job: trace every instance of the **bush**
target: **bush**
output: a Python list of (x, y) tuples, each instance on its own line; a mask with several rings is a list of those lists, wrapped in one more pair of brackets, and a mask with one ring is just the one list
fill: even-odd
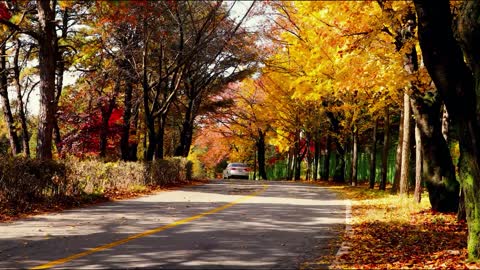
[(136, 189), (150, 185), (159, 186), (171, 186), (190, 182), (192, 178), (192, 163), (182, 158), (173, 158), (146, 163), (134, 162), (110, 162), (106, 163), (94, 160), (82, 161), (75, 159), (70, 159), (65, 161), (41, 160), (18, 158), (0, 158), (0, 204), (1, 208), (15, 207), (17, 209), (27, 209), (31, 204), (60, 197), (75, 197), (93, 194), (102, 194), (108, 190), (125, 190)]
[(47, 161), (34, 160), (23, 158), (0, 158), (0, 200), (2, 203), (13, 204), (22, 207), (32, 202), (41, 201), (49, 197), (68, 195), (73, 189), (75, 183), (67, 181), (65, 164), (51, 160)]

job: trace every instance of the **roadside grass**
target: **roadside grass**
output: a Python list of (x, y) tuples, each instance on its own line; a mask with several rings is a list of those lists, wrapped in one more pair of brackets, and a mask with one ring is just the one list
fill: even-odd
[(466, 246), (467, 234), (467, 228), (465, 223), (456, 221), (456, 214), (445, 214), (431, 211), (427, 193), (423, 192), (421, 203), (414, 202), (412, 194), (405, 196), (394, 195), (389, 191), (370, 190), (365, 184), (355, 187), (340, 185), (334, 185), (330, 182), (321, 182), (318, 184), (336, 191), (341, 197), (352, 200), (352, 218), (351, 223), (353, 234), (343, 236), (342, 240), (346, 242), (349, 249), (348, 253), (332, 258), (323, 259), (322, 264), (327, 260), (331, 262), (330, 268), (337, 269), (480, 269), (480, 263), (468, 262)]

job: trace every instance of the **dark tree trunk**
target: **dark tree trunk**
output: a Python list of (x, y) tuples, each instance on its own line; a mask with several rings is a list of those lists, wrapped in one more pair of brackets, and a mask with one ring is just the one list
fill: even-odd
[(297, 130), (295, 134), (294, 156), (294, 178), (292, 179), (296, 180), (300, 180), (301, 174), (301, 161), (300, 137), (300, 131)]
[(316, 136), (314, 144), (314, 152), (315, 150), (314, 157), (313, 176), (313, 180), (316, 181), (318, 180), (319, 171), (320, 147), (320, 140), (319, 136)]
[(183, 122), (181, 131), (180, 136), (180, 142), (176, 149), (175, 150), (175, 156), (178, 156), (187, 157), (189, 153), (192, 140), (193, 136), (193, 124), (194, 118), (193, 120), (194, 100), (190, 99), (189, 103), (186, 109), (184, 121)]
[(132, 121), (133, 127), (131, 130), (130, 134), (132, 138), (134, 138), (130, 144), (129, 142), (129, 155), (128, 160), (133, 161), (137, 161), (138, 159), (137, 153), (138, 151), (138, 139), (137, 135), (139, 122), (139, 109), (140, 103), (136, 102), (132, 109), (133, 109), (133, 117)]
[(373, 189), (375, 185), (376, 171), (376, 162), (377, 142), (377, 137), (378, 119), (375, 119), (374, 127), (373, 128), (373, 132), (372, 147), (370, 155), (370, 160), (369, 179), (369, 189)]
[(381, 176), (381, 180), (379, 188), (381, 190), (385, 190), (386, 188), (387, 179), (388, 159), (389, 146), (390, 142), (389, 143), (390, 137), (389, 138), (390, 120), (390, 116), (389, 109), (387, 106), (385, 109), (384, 130), (384, 140), (382, 154), (382, 165)]
[(455, 212), (458, 208), (460, 187), (455, 175), (455, 169), (448, 146), (442, 133), (441, 112), (441, 105), (440, 100), (434, 98), (433, 103), (431, 97), (426, 98), (426, 100), (422, 100), (419, 96), (411, 100), (413, 112), (420, 132), (423, 157), (422, 167), (423, 166), (422, 174), (429, 194), (430, 202), (433, 210), (441, 212)]
[[(59, 103), (63, 86), (63, 80), (65, 65), (64, 61), (63, 61), (61, 53), (57, 52), (57, 56), (59, 61), (57, 61), (57, 71), (55, 101), (55, 108), (57, 108)], [(57, 152), (60, 156), (62, 151), (62, 146), (61, 141), (62, 143), (60, 128), (58, 124), (58, 122), (56, 116), (54, 120), (53, 127), (54, 139), (57, 151)]]
[(345, 151), (344, 149), (338, 141), (338, 139), (334, 139), (336, 146), (336, 164), (334, 172), (333, 181), (339, 183), (344, 183), (345, 181)]
[(40, 78), (40, 100), (39, 121), (37, 139), (37, 146), (36, 157), (39, 159), (52, 159), (52, 144), (53, 130), (55, 119), (56, 106), (55, 105), (55, 82), (56, 60), (56, 43), (55, 14), (54, 10), (50, 5), (50, 1), (44, 0), (37, 0), (37, 7), (40, 29), (38, 34)]
[(323, 169), (321, 178), (324, 180), (328, 181), (329, 179), (330, 158), (330, 144), (331, 144), (329, 135), (326, 136), (325, 155), (323, 165)]
[(155, 131), (154, 120), (152, 117), (147, 117), (146, 121), (147, 131), (146, 137), (148, 137), (148, 145), (146, 150), (145, 159), (147, 161), (152, 161), (155, 153), (156, 144), (157, 140)]
[[(452, 16), (450, 12), (450, 4), (448, 0), (434, 1), (414, 0), (416, 10), (419, 21), (419, 39), (425, 65), (439, 92), (456, 127), (460, 144), (460, 157), (459, 161), (460, 179), (465, 197), (466, 216), (468, 227), (468, 247), (469, 259), (477, 261), (480, 257), (480, 213), (480, 148), (478, 144), (480, 140), (480, 131), (477, 120), (477, 98), (472, 72), (464, 62), (464, 56), (459, 45), (456, 41), (451, 28), (452, 22)], [(463, 27), (467, 34), (470, 30), (478, 30), (478, 28), (470, 29)], [(471, 1), (472, 5), (478, 5), (478, 1)], [(478, 13), (473, 17), (478, 18)]]
[(127, 82), (125, 90), (124, 107), (123, 120), (123, 124), (122, 128), (120, 145), (121, 149), (121, 154), (122, 160), (127, 161), (129, 160), (129, 139), (131, 122), (132, 110), (132, 102), (133, 86), (131, 82)]
[(99, 156), (102, 157), (106, 157), (108, 141), (109, 127), (109, 121), (116, 104), (116, 93), (118, 93), (120, 88), (120, 82), (116, 82), (114, 88), (114, 90), (115, 96), (111, 98), (110, 99), (107, 104), (101, 104), (101, 109), (100, 107), (102, 118), (102, 126), (100, 132), (100, 140), (99, 145), (100, 151)]
[(164, 159), (164, 142), (165, 138), (166, 120), (166, 114), (163, 114), (159, 116), (158, 121), (158, 130), (156, 142), (156, 151), (155, 151), (157, 160), (158, 159)]
[(294, 160), (293, 149), (290, 149), (288, 154), (287, 171), (287, 180), (292, 180), (293, 178), (293, 164)]
[(20, 153), (19, 148), (18, 139), (15, 128), (13, 115), (11, 109), (8, 93), (8, 83), (6, 53), (6, 45), (5, 43), (1, 46), (0, 67), (0, 93), (3, 112), (5, 121), (6, 121), (9, 141), (12, 154), (13, 155)]
[(258, 155), (258, 159), (259, 175), (261, 179), (266, 180), (267, 180), (267, 176), (265, 164), (265, 155), (266, 151), (265, 146), (265, 132), (259, 129), (258, 132), (258, 139), (256, 144), (257, 146)]

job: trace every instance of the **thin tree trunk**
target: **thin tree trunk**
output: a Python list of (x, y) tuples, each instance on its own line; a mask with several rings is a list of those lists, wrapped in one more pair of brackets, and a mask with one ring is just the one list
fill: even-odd
[(410, 156), (410, 118), (411, 120), (410, 111), (410, 97), (406, 92), (404, 95), (404, 117), (403, 128), (404, 130), (403, 137), (401, 167), (401, 171), (400, 184), (399, 193), (404, 195), (408, 193), (409, 164)]
[(18, 113), (20, 118), (22, 130), (22, 147), (25, 157), (30, 157), (30, 152), (29, 141), (30, 137), (28, 129), (27, 118), (25, 113), (26, 109), (23, 100), (22, 90), (22, 86), (20, 80), (20, 69), (19, 60), (20, 52), (22, 45), (21, 41), (17, 39), (17, 47), (15, 52), (13, 69), (14, 73), (14, 82), (17, 95), (18, 109)]
[(396, 151), (395, 166), (395, 173), (393, 181), (392, 192), (394, 193), (398, 193), (400, 184), (401, 168), (402, 147), (403, 145), (403, 124), (404, 116), (403, 107), (400, 113), (399, 129), (398, 142)]
[(448, 143), (449, 122), (449, 119), (448, 112), (445, 105), (443, 105), (442, 108), (442, 134), (446, 142)]
[(1, 46), (0, 67), (0, 93), (2, 106), (3, 110), (4, 118), (7, 124), (8, 137), (9, 139), (12, 155), (15, 155), (19, 153), (18, 136), (17, 138), (16, 130), (14, 124), (14, 120), (13, 115), (11, 111), (11, 108), (8, 93), (8, 83), (6, 53), (6, 42)]
[(109, 99), (108, 104), (101, 104), (100, 107), (102, 118), (102, 127), (100, 131), (100, 142), (99, 149), (100, 147), (100, 152), (99, 156), (102, 157), (106, 157), (107, 151), (108, 141), (109, 125), (109, 121), (116, 103), (116, 93), (118, 93), (120, 88), (120, 82), (118, 81), (116, 82), (115, 83), (114, 90), (115, 96)]
[(293, 149), (289, 149), (288, 155), (287, 170), (287, 180), (292, 180), (293, 178), (293, 164), (294, 160)]
[(323, 170), (321, 178), (326, 181), (330, 180), (329, 179), (330, 161), (330, 141), (330, 137), (328, 134), (326, 137), (325, 154), (325, 156), (323, 164)]
[(416, 162), (415, 179), (415, 183), (414, 200), (418, 203), (422, 202), (421, 201), (422, 185), (421, 187), (422, 181), (422, 147), (421, 134), (420, 129), (417, 123), (415, 125), (415, 136), (416, 158)]
[(166, 114), (162, 114), (159, 116), (158, 127), (159, 125), (158, 130), (156, 144), (156, 155), (157, 159), (164, 159), (165, 155), (164, 148), (165, 132), (166, 126)]
[(335, 139), (337, 148), (335, 169), (333, 178), (334, 182), (340, 183), (344, 183), (345, 181), (345, 151), (341, 145), (338, 141), (338, 139)]
[(123, 123), (121, 135), (121, 139), (120, 143), (122, 160), (127, 161), (129, 160), (129, 156), (130, 152), (129, 148), (129, 141), (132, 111), (132, 102), (133, 86), (130, 80), (132, 79), (128, 78), (127, 84), (125, 89), (124, 108), (123, 119)]
[(314, 148), (314, 152), (315, 150), (314, 157), (313, 176), (313, 180), (316, 181), (318, 180), (319, 170), (320, 149), (320, 139), (318, 135), (318, 133), (316, 137), (315, 135)]
[(357, 175), (358, 155), (358, 133), (356, 129), (356, 127), (353, 133), (353, 140), (352, 159), (352, 171), (351, 175), (352, 181), (352, 186), (357, 186)]
[(375, 185), (376, 169), (376, 162), (377, 142), (377, 135), (378, 123), (378, 119), (375, 119), (374, 127), (373, 130), (372, 149), (370, 155), (370, 161), (369, 180), (369, 189), (373, 189)]
[(134, 139), (133, 138), (131, 145), (129, 142), (129, 149), (128, 160), (133, 161), (137, 161), (138, 159), (137, 153), (138, 151), (138, 140), (137, 136), (139, 119), (139, 111), (140, 103), (136, 102), (132, 109), (133, 109), (133, 117), (132, 121), (133, 127), (131, 130), (131, 135)]
[(384, 143), (382, 153), (382, 163), (381, 180), (379, 188), (380, 190), (384, 190), (386, 189), (387, 177), (388, 161), (389, 143), (390, 137), (389, 139), (390, 120), (390, 116), (389, 109), (387, 106), (385, 109), (384, 130)]

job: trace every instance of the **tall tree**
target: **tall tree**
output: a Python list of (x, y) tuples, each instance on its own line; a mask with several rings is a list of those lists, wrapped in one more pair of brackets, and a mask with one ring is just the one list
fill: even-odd
[[(419, 22), (419, 39), (425, 65), (437, 88), (442, 99), (445, 103), (447, 109), (457, 128), (458, 137), (460, 141), (460, 150), (461, 156), (459, 162), (460, 179), (465, 197), (466, 214), (468, 227), (468, 251), (470, 259), (480, 259), (480, 229), (478, 225), (480, 221), (480, 157), (479, 153), (480, 129), (477, 122), (477, 101), (475, 90), (475, 81), (471, 71), (464, 61), (464, 57), (460, 46), (454, 37), (452, 29), (452, 17), (448, 0), (436, 1), (414, 0), (416, 10)], [(479, 27), (464, 28), (465, 33), (475, 33)], [(476, 2), (472, 2), (474, 6), (479, 4)]]

